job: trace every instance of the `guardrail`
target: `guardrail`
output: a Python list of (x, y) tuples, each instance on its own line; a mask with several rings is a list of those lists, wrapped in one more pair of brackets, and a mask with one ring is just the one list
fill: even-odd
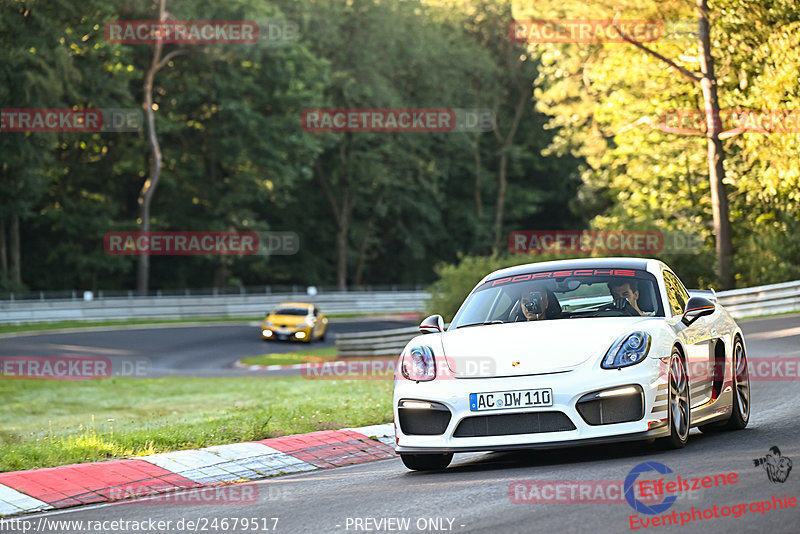
[(755, 287), (717, 292), (718, 300), (735, 318), (800, 311), (800, 281), (789, 282)]
[[(319, 293), (313, 296), (298, 292), (263, 294), (187, 296), (116, 298), (87, 301), (66, 299), (56, 300), (34, 300), (0, 301), (0, 324), (13, 324), (73, 320), (86, 321), (161, 318), (177, 319), (184, 318), (259, 316), (283, 301), (296, 300), (315, 303), (326, 313), (422, 312), (430, 295), (423, 290), (405, 291), (391, 291), (352, 291)], [(718, 292), (718, 300), (737, 318), (748, 316), (800, 311), (800, 281)]]
[(332, 292), (310, 296), (304, 293), (291, 293), (264, 295), (249, 295), (107, 298), (89, 301), (56, 300), (34, 301), (0, 301), (0, 324), (16, 324), (72, 320), (85, 321), (119, 320), (152, 318), (157, 319), (172, 319), (214, 317), (250, 317), (263, 315), (281, 302), (298, 301), (317, 304), (324, 313), (388, 313), (421, 312), (430, 296), (426, 291), (382, 291)]
[(420, 333), (419, 326), (363, 333), (337, 334), (335, 340), (338, 357), (342, 358), (355, 357), (367, 357), (398, 356), (407, 343), (414, 337)]
[[(800, 311), (800, 281), (791, 282), (718, 292), (717, 297), (719, 303), (725, 307), (734, 318), (789, 312)], [(336, 346), (340, 357), (398, 356), (407, 343), (420, 332), (418, 327), (405, 328), (366, 333), (348, 334), (340, 334), (336, 336)]]

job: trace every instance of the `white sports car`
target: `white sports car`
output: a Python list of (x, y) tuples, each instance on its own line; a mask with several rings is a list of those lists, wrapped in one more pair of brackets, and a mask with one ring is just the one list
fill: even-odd
[(394, 386), (394, 414), (397, 450), (408, 469), (420, 470), (445, 469), (456, 452), (560, 447), (609, 441), (658, 439), (667, 447), (680, 448), (686, 444), (690, 428), (697, 426), (704, 432), (745, 428), (750, 415), (750, 394), (744, 338), (739, 326), (717, 301), (713, 291), (687, 291), (676, 275), (661, 261), (630, 258), (593, 258), (528, 264), (490, 273), (471, 291), (445, 332), (442, 316), (433, 315), (421, 322), (421, 332), (403, 349)]

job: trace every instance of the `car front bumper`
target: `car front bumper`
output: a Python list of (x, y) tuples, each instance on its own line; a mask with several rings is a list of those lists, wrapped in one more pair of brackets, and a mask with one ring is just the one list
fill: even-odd
[(308, 326), (300, 328), (290, 327), (282, 328), (262, 326), (262, 339), (285, 340), (309, 341), (311, 333), (312, 327)]
[[(466, 379), (437, 379), (427, 382), (415, 382), (400, 378), (395, 383), (393, 404), (397, 443), (396, 450), (401, 453), (494, 451), (511, 449), (548, 448), (605, 442), (658, 438), (669, 434), (667, 419), (667, 378), (659, 358), (646, 358), (642, 363), (616, 370), (599, 369), (599, 362), (587, 362), (567, 372), (513, 377)], [(496, 392), (533, 389), (552, 388), (552, 406), (537, 408), (515, 408), (486, 411), (470, 411), (469, 393)], [(631, 386), (642, 391), (635, 395), (602, 397), (603, 404), (616, 397), (621, 404), (638, 402), (641, 407), (638, 419), (623, 418), (626, 422), (608, 422), (609, 416), (599, 424), (597, 418), (590, 415), (587, 404), (578, 405), (579, 400), (594, 399), (597, 392), (615, 392)], [(435, 404), (440, 412), (446, 409), (450, 416), (445, 426), (441, 415), (432, 418), (439, 421), (441, 433), (423, 435), (418, 432), (426, 424), (413, 425), (414, 418), (431, 420), (431, 415), (421, 413), (431, 409), (422, 408), (412, 411), (399, 407), (400, 400), (426, 401)], [(526, 430), (529, 423), (539, 428), (536, 432), (516, 433)], [(487, 418), (512, 414), (520, 416), (488, 420)], [(469, 422), (462, 424), (467, 418), (477, 418)]]

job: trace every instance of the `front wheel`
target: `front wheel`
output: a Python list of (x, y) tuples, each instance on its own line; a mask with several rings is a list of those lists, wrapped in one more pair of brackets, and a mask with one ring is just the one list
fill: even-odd
[(688, 436), (691, 423), (689, 384), (685, 364), (677, 348), (673, 348), (669, 365), (668, 390), (668, 416), (670, 435), (659, 440), (659, 444), (669, 449), (684, 448), (688, 441)]
[(422, 471), (443, 470), (449, 465), (453, 457), (453, 453), (443, 454), (404, 454), (400, 453), (401, 459), (406, 467), (411, 470)]

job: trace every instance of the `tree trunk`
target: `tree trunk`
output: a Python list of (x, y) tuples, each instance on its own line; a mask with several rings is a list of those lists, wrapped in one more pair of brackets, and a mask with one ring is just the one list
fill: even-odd
[(0, 219), (0, 279), (5, 283), (8, 279), (8, 259), (7, 252), (6, 229), (4, 220)]
[(496, 203), (494, 230), (494, 239), (493, 248), (495, 252), (499, 251), (500, 244), (502, 240), (501, 232), (504, 214), (505, 196), (507, 185), (507, 163), (508, 157), (505, 150), (501, 148), (501, 152), (498, 169), (498, 191)]
[(720, 137), (722, 128), (717, 90), (717, 82), (714, 70), (714, 62), (711, 54), (710, 35), (707, 0), (697, 0), (700, 38), (700, 65), (702, 74), (701, 85), (705, 106), (706, 119), (709, 175), (713, 214), (713, 224), (716, 241), (717, 272), (719, 279), (720, 289), (731, 289), (735, 286), (731, 224), (730, 220), (728, 198), (725, 184), (724, 151)]
[(225, 289), (228, 273), (228, 265), (224, 262), (216, 266), (214, 271), (213, 282), (213, 287), (216, 289)]
[(12, 286), (21, 289), (22, 284), (21, 275), (20, 231), (19, 222), (19, 217), (18, 213), (12, 213), (10, 229), (10, 244), (11, 260), (9, 274), (9, 278)]
[(476, 137), (476, 138), (473, 150), (474, 152), (475, 169), (474, 192), (474, 197), (476, 212), (478, 219), (483, 219), (483, 205), (481, 191), (481, 176), (482, 162), (480, 150), (480, 136)]
[[(315, 173), (334, 216), (337, 225), (336, 246), (337, 286), (342, 291), (347, 290), (347, 241), (354, 200), (354, 195), (349, 182), (338, 188), (342, 191), (341, 202), (337, 201), (332, 185), (322, 169), (322, 163), (318, 157), (314, 164)], [(345, 164), (346, 160), (345, 148), (340, 146), (340, 158)]]
[(343, 221), (339, 226), (337, 231), (336, 242), (337, 249), (336, 253), (337, 257), (337, 285), (338, 289), (343, 291), (347, 289), (347, 282), (346, 278), (347, 268), (347, 237), (349, 226), (349, 221)]
[[(162, 166), (162, 157), (156, 131), (153, 104), (153, 88), (155, 75), (162, 68), (174, 57), (183, 53), (183, 50), (174, 50), (162, 58), (163, 42), (157, 38), (154, 47), (154, 52), (151, 64), (146, 73), (143, 84), (143, 105), (146, 117), (148, 141), (151, 153), (151, 162), (149, 178), (145, 181), (139, 193), (138, 202), (140, 209), (140, 232), (150, 232), (150, 214), (153, 197), (160, 178)], [(141, 253), (138, 257), (137, 278), (137, 293), (142, 296), (146, 296), (149, 288), (149, 255)], [(167, 21), (168, 15), (165, 6), (166, 0), (160, 0), (159, 9), (159, 21)]]
[(502, 241), (502, 225), (504, 217), (505, 195), (507, 184), (507, 174), (508, 152), (512, 145), (526, 104), (529, 100), (529, 93), (524, 85), (520, 85), (520, 94), (515, 109), (511, 125), (504, 139), (500, 133), (496, 124), (493, 132), (499, 144), (498, 187), (498, 195), (496, 201), (493, 248), (494, 252), (498, 252)]
[(357, 286), (361, 285), (366, 262), (366, 255), (370, 238), (372, 234), (372, 230), (377, 219), (378, 209), (382, 203), (384, 194), (384, 190), (380, 190), (374, 204), (374, 208), (365, 226), (364, 234), (359, 248), (358, 257), (358, 261), (353, 279), (353, 283)]

